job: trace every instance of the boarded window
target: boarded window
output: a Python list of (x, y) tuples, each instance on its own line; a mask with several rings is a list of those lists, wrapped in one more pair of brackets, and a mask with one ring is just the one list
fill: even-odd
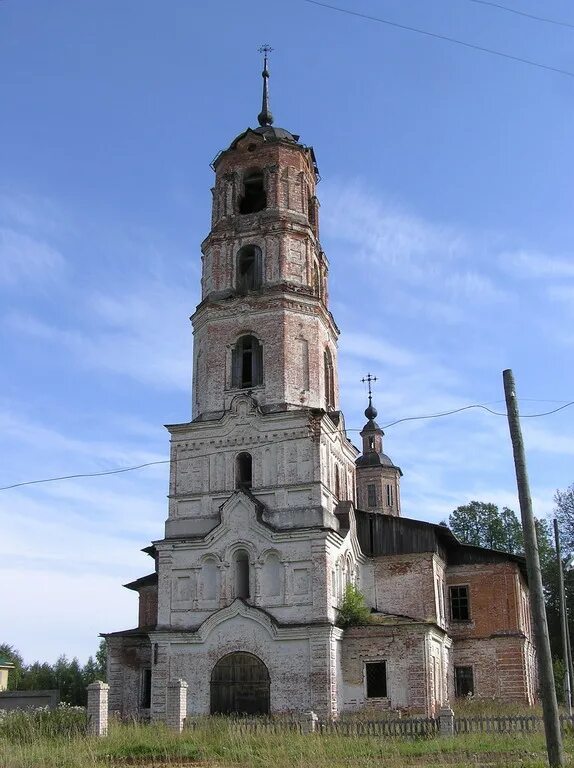
[(335, 406), (334, 389), (334, 373), (332, 357), (329, 349), (326, 349), (324, 353), (324, 380), (326, 409), (329, 410), (333, 410)]
[(259, 288), (262, 281), (262, 262), (260, 249), (257, 246), (249, 245), (240, 249), (237, 258), (237, 271), (236, 284), (238, 292), (245, 292)]
[(235, 555), (235, 597), (247, 599), (250, 597), (249, 560), (248, 553), (244, 550), (238, 550)]
[(257, 339), (252, 336), (248, 335), (240, 338), (237, 342), (232, 354), (232, 386), (236, 388), (243, 388), (256, 386), (261, 384), (263, 380), (262, 369), (262, 348)]
[(462, 697), (474, 694), (474, 685), (473, 670), (472, 666), (455, 666), (455, 693), (456, 697)]
[(450, 589), (450, 596), (451, 618), (454, 621), (468, 621), (470, 618), (470, 613), (468, 587), (466, 586), (452, 586)]
[(376, 486), (373, 484), (369, 484), (367, 487), (367, 505), (370, 507), (376, 507), (377, 503), (376, 496)]
[(369, 662), (365, 664), (365, 673), (367, 698), (380, 698), (387, 697), (387, 673), (385, 660), (376, 662)]
[(239, 203), (239, 210), (240, 214), (248, 214), (260, 211), (266, 208), (267, 202), (264, 184), (263, 174), (259, 171), (251, 171), (244, 177), (243, 194)]
[(242, 452), (236, 456), (236, 488), (251, 489), (252, 485), (252, 456), (247, 452)]

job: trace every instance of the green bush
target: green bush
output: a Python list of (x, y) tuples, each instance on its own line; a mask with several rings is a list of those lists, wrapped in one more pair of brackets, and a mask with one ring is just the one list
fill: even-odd
[(365, 599), (363, 594), (352, 584), (347, 584), (344, 594), (338, 609), (337, 625), (342, 628), (366, 624), (370, 622), (371, 611), (365, 604)]
[(74, 707), (61, 703), (57, 708), (51, 709), (44, 707), (28, 710), (0, 711), (0, 736), (11, 742), (29, 744), (41, 739), (72, 739), (86, 734), (88, 721), (86, 710), (81, 707)]

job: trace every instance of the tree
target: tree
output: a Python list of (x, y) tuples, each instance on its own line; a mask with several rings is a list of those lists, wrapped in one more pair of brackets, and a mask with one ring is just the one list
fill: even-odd
[(462, 541), (466, 543), (493, 549), (515, 553), (523, 551), (522, 528), (515, 513), (505, 506), (501, 513), (495, 504), (476, 501), (472, 501), (468, 504), (457, 507), (449, 517), (449, 525), (454, 534)]
[(344, 628), (352, 626), (367, 624), (370, 619), (370, 609), (366, 606), (364, 595), (352, 584), (347, 584), (343, 597), (339, 605), (337, 623), (339, 627)]
[(13, 646), (6, 643), (0, 643), (0, 656), (5, 658), (14, 665), (14, 669), (10, 670), (8, 678), (8, 690), (16, 690), (21, 680), (24, 668), (24, 662), (21, 655)]
[(98, 649), (95, 655), (95, 658), (97, 666), (97, 679), (105, 682), (107, 679), (107, 644), (105, 639), (101, 639)]
[(555, 516), (559, 523), (561, 543), (564, 550), (572, 553), (574, 550), (574, 484), (573, 484), (563, 491), (558, 489), (554, 495), (555, 509)]

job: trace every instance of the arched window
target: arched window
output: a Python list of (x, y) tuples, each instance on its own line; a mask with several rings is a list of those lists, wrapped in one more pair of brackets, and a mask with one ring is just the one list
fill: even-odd
[(257, 246), (249, 245), (240, 249), (237, 258), (237, 264), (236, 287), (239, 292), (245, 292), (259, 288), (262, 281), (262, 270), (261, 251)]
[(324, 353), (324, 380), (325, 394), (326, 410), (333, 410), (335, 406), (334, 387), (334, 373), (332, 357), (329, 349), (326, 349)]
[(263, 173), (258, 170), (253, 170), (246, 173), (243, 183), (243, 194), (239, 202), (239, 210), (240, 214), (248, 214), (260, 211), (266, 208), (267, 204)]
[(261, 384), (263, 380), (262, 369), (262, 348), (257, 339), (250, 335), (240, 337), (237, 342), (232, 355), (232, 386), (236, 388), (243, 388), (256, 386)]
[(236, 488), (251, 489), (252, 485), (252, 456), (247, 452), (242, 452), (237, 455), (236, 460)]
[(249, 559), (248, 553), (242, 549), (236, 552), (234, 556), (234, 596), (246, 599), (250, 598)]

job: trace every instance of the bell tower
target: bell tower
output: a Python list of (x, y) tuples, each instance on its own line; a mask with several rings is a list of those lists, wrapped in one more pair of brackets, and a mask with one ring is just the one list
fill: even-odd
[(337, 355), (338, 330), (328, 308), (327, 280), (328, 262), (319, 242), (317, 184), (319, 176), (313, 149), (301, 143), (298, 136), (274, 125), (269, 103), (267, 47), (264, 48), (262, 109), (258, 117), (259, 127), (242, 132), (214, 159), (215, 183), (212, 193), (212, 227), (202, 246), (202, 300), (193, 316), (194, 344), (193, 420), (213, 419), (228, 410), (234, 397), (241, 392), (250, 393), (264, 412), (310, 407), (332, 412), (338, 410)]
[(355, 501), (355, 449), (346, 436), (340, 407), (337, 371), (338, 329), (329, 310), (327, 285), (328, 263), (319, 240), (319, 206), (315, 190), (320, 177), (313, 149), (300, 141), (299, 136), (274, 125), (269, 103), (268, 46), (264, 52), (262, 108), (258, 116), (258, 127), (245, 129), (211, 163), (216, 176), (212, 193), (211, 230), (202, 244), (201, 300), (191, 319), (194, 336), (192, 422), (168, 427), (172, 435), (171, 450), (170, 508), (165, 537), (205, 534), (218, 524), (221, 506), (236, 489), (246, 491), (264, 505), (263, 520), (279, 528), (340, 528), (335, 510), (340, 501)]
[(402, 472), (383, 451), (383, 442), (384, 432), (375, 420), (378, 412), (372, 403), (372, 394), (371, 383), (377, 379), (369, 374), (361, 381), (368, 383), (368, 405), (364, 412), (367, 422), (360, 433), (362, 441), (362, 454), (356, 460), (357, 505), (362, 510), (395, 516), (400, 516), (401, 507), (400, 502), (400, 479)]

